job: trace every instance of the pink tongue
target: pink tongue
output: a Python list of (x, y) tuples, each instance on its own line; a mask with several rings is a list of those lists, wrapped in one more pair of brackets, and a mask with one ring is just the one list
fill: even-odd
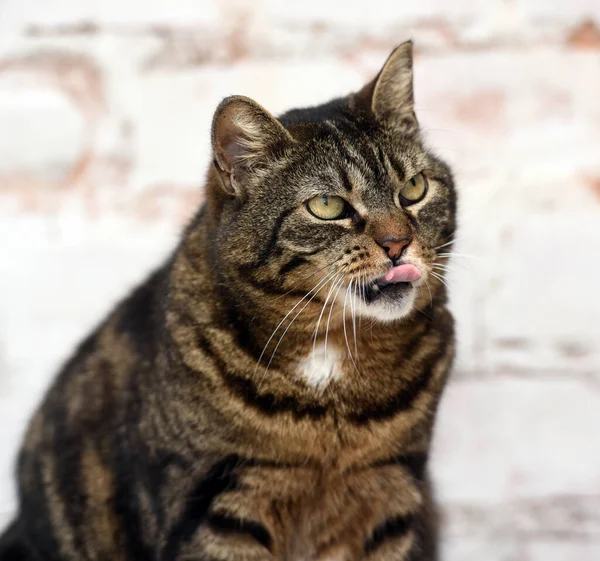
[(390, 283), (409, 282), (415, 281), (420, 278), (421, 274), (419, 270), (413, 265), (406, 264), (404, 265), (400, 265), (393, 268), (385, 274), (384, 278), (386, 282)]

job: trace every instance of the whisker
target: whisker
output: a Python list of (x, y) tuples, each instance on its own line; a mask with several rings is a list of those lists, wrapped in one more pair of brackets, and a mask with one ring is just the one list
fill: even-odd
[(324, 285), (320, 285), (322, 286), (311, 296), (309, 301), (303, 306), (290, 322), (284, 330), (272, 353), (262, 378), (261, 383), (262, 384), (274, 358), (276, 353), (284, 338), (286, 334), (289, 330), (293, 323), (297, 320), (300, 315), (306, 308), (316, 297), (320, 292)]
[(332, 301), (329, 312), (326, 326), (325, 341), (325, 356), (327, 359), (327, 351), (328, 335), (330, 324), (332, 314), (334, 306), (337, 300), (337, 297), (341, 288), (343, 284), (343, 276), (339, 281), (337, 290), (335, 295), (332, 299)]
[[(360, 272), (360, 291), (359, 296), (361, 300), (361, 306), (366, 300), (365, 285), (364, 272)], [(359, 330), (361, 329), (362, 325), (363, 314), (362, 316), (362, 313), (359, 317)]]
[(455, 268), (458, 267), (463, 271), (465, 271), (470, 272), (468, 268), (459, 264), (440, 264), (434, 263), (433, 265), (432, 263), (432, 268), (446, 272), (450, 272), (458, 270)]
[(320, 281), (303, 297), (296, 303), (284, 317), (277, 326), (269, 338), (262, 351), (260, 355), (255, 368), (255, 373), (265, 353), (268, 346), (278, 330), (293, 311), (310, 295), (313, 291), (327, 282), (335, 273), (333, 272), (328, 274), (325, 278)]
[(459, 257), (472, 259), (481, 260), (481, 257), (479, 256), (474, 255), (455, 252), (446, 252), (444, 253), (440, 253), (436, 255), (439, 257)]
[(436, 250), (441, 249), (450, 245), (456, 241), (453, 239), (441, 245), (437, 246), (431, 249)]
[(439, 280), (445, 287), (449, 288), (448, 285), (442, 276), (432, 271), (431, 274), (433, 276)]
[(449, 265), (446, 265), (436, 264), (435, 263), (430, 266), (433, 268), (445, 272), (450, 271), (450, 269)]
[(456, 237), (454, 237), (445, 243), (442, 244), (438, 246), (432, 248), (433, 250), (437, 250), (448, 246), (459, 241), (461, 241), (467, 238), (468, 236), (463, 234), (463, 235)]
[(360, 362), (359, 354), (358, 350), (357, 341), (357, 328), (356, 326), (358, 322), (356, 318), (358, 313), (357, 308), (357, 301), (360, 297), (360, 274), (359, 279), (355, 285), (354, 296), (354, 314), (355, 318), (354, 323), (354, 327), (355, 351), (357, 362)]
[(349, 285), (346, 289), (346, 293), (345, 295), (343, 309), (343, 320), (344, 336), (349, 356), (350, 359), (356, 370), (357, 368), (354, 359), (351, 352), (347, 334), (346, 310), (346, 306), (349, 290), (352, 284), (352, 280)]
[[(278, 348), (283, 340), (286, 334), (292, 325), (302, 312), (312, 301), (318, 294), (322, 288), (326, 283), (323, 283), (315, 293), (311, 297), (294, 317), (290, 323), (288, 324), (275, 347), (267, 365), (263, 376), (263, 380), (274, 358)], [(334, 273), (329, 273), (331, 274), (327, 278), (328, 283)]]
[(357, 339), (356, 322), (356, 298), (357, 280), (353, 286), (351, 282), (352, 292), (350, 300), (351, 313), (352, 317), (355, 354), (358, 361)]
[(313, 347), (313, 354), (315, 351), (316, 345), (320, 323), (327, 306), (330, 297), (336, 285), (338, 278), (335, 278), (331, 286), (327, 295), (318, 319), (315, 330), (314, 334)]
[(432, 294), (429, 283), (428, 283), (427, 279), (424, 278), (424, 281), (427, 288), (429, 292), (430, 298), (430, 307), (431, 307), (433, 303), (432, 300)]

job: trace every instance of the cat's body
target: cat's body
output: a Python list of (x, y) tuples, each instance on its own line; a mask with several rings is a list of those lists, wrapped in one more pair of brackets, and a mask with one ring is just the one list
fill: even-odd
[[(411, 48), (404, 45), (391, 57), (378, 78), (358, 94), (311, 111), (292, 111), (277, 121), (246, 98), (227, 99), (217, 111), (212, 135), (216, 162), (207, 179), (207, 200), (170, 260), (111, 314), (64, 368), (32, 422), (19, 461), (20, 514), (0, 542), (0, 561), (53, 560), (175, 561), (180, 559), (219, 560), (344, 561), (374, 559), (433, 561), (436, 557), (435, 517), (425, 470), (434, 418), (453, 355), (453, 329), (443, 285), (433, 276), (424, 284), (380, 280), (391, 265), (400, 279), (414, 274), (413, 262), (424, 277), (454, 230), (455, 195), (447, 166), (423, 150), (413, 121), (412, 104), (396, 87), (403, 108), (393, 127), (383, 113), (386, 72), (407, 70)], [(407, 180), (427, 169), (429, 192), (411, 213), (384, 193)], [(330, 209), (342, 193), (354, 214), (341, 214), (328, 225), (302, 203), (315, 194), (315, 177), (333, 193), (324, 205)]]

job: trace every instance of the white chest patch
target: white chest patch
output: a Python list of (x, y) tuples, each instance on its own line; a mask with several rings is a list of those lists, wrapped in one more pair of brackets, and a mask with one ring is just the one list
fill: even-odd
[(326, 351), (324, 345), (320, 344), (315, 347), (313, 351), (299, 364), (299, 370), (300, 374), (314, 389), (324, 390), (332, 379), (338, 379), (342, 374), (340, 353), (333, 347), (329, 344)]

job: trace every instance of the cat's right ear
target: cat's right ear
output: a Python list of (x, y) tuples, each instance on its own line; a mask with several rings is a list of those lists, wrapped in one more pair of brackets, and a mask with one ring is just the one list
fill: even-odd
[(218, 106), (213, 118), (212, 129), (212, 145), (215, 166), (225, 192), (232, 196), (242, 196), (244, 184), (251, 174), (259, 174), (286, 144), (292, 142), (292, 137), (279, 121), (258, 104), (249, 98), (241, 96), (232, 96), (223, 100)]
[(356, 109), (371, 112), (379, 121), (388, 123), (397, 129), (410, 133), (418, 130), (418, 124), (414, 109), (413, 80), (413, 43), (409, 40), (398, 46), (390, 55), (376, 78), (351, 98), (351, 106)]

